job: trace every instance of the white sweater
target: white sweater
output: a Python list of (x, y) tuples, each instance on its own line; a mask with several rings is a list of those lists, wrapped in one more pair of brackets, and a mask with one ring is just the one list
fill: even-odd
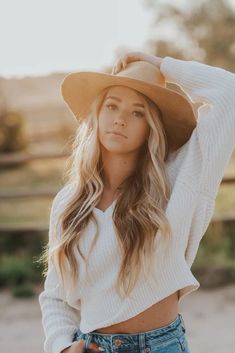
[[(166, 214), (172, 227), (174, 240), (166, 263), (162, 266), (164, 255), (160, 251), (155, 257), (158, 280), (157, 284), (151, 278), (147, 281), (141, 276), (130, 298), (122, 302), (114, 289), (114, 285), (120, 264), (120, 260), (117, 254), (117, 242), (112, 223), (112, 212), (115, 202), (104, 212), (95, 207), (94, 212), (100, 225), (100, 232), (96, 247), (96, 251), (92, 252), (89, 262), (90, 277), (86, 279), (84, 263), (80, 261), (81, 268), (79, 273), (80, 279), (75, 291), (68, 290), (64, 291), (59, 285), (57, 276), (54, 268), (50, 269), (44, 284), (45, 288), (39, 295), (39, 301), (42, 313), (42, 322), (45, 335), (44, 349), (46, 353), (58, 353), (72, 344), (73, 335), (78, 328), (85, 334), (96, 329), (124, 321), (138, 314), (179, 289), (180, 299), (199, 288), (200, 284), (191, 271), (191, 267), (196, 255), (200, 241), (206, 230), (212, 217), (217, 193), (226, 168), (232, 155), (235, 144), (235, 74), (220, 68), (211, 66), (194, 61), (184, 61), (169, 57), (164, 57), (160, 68), (167, 81), (179, 84), (193, 102), (205, 102), (198, 110), (198, 123), (191, 136), (190, 140), (176, 152), (171, 154), (166, 162), (168, 174), (173, 187), (172, 193), (166, 209)], [(57, 194), (52, 203), (50, 219), (50, 227), (62, 210), (73, 190), (73, 186), (66, 184)], [(86, 253), (90, 247), (95, 229), (94, 224), (90, 221), (80, 244), (82, 252)]]

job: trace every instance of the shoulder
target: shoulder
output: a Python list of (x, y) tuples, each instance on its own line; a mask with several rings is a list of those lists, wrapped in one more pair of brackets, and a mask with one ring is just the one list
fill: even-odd
[(64, 209), (63, 208), (63, 206), (65, 206), (73, 194), (75, 189), (75, 185), (74, 184), (70, 182), (71, 183), (66, 183), (56, 194), (52, 201), (51, 209), (53, 213), (56, 213), (56, 211)]
[(74, 188), (75, 189), (73, 184), (69, 183), (63, 186), (57, 193), (52, 201), (50, 212), (49, 229), (49, 243), (52, 244), (52, 242), (57, 241), (61, 235), (61, 216), (69, 201), (70, 197), (73, 193)]

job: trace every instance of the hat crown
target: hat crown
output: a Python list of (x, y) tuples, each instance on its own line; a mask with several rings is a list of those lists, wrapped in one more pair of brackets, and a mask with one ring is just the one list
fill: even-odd
[(135, 79), (143, 81), (152, 84), (156, 85), (156, 84), (161, 86), (164, 87), (166, 86), (165, 79), (160, 70), (158, 67), (150, 63), (143, 61), (133, 61), (135, 62), (128, 63), (125, 69), (123, 69), (116, 74), (115, 76), (126, 77)]
[(166, 136), (168, 140), (169, 150), (173, 151), (180, 147), (188, 140), (197, 124), (197, 121), (190, 101), (186, 97), (172, 89), (166, 87), (166, 82), (165, 78), (158, 67), (151, 63), (143, 61), (135, 61), (127, 64), (125, 68), (120, 71), (116, 74), (102, 73), (104, 72), (83, 71), (71, 73), (64, 78), (61, 87), (61, 93), (66, 104), (73, 114), (76, 119), (79, 123), (88, 117), (90, 111), (91, 105), (94, 100), (103, 89), (116, 85), (121, 85), (129, 87), (143, 94), (155, 103), (162, 112), (161, 116), (163, 125), (166, 131)]

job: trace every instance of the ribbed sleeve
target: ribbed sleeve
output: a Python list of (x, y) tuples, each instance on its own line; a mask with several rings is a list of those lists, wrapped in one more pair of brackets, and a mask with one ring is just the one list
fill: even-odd
[[(199, 108), (198, 115), (198, 122), (195, 132), (197, 135), (203, 157), (202, 174), (200, 177), (200, 190), (201, 195), (198, 199), (192, 219), (185, 256), (187, 263), (191, 267), (196, 256), (199, 245), (202, 238), (207, 229), (213, 214), (215, 203), (215, 199), (226, 168), (228, 164), (235, 146), (235, 75), (232, 73), (221, 68), (211, 66), (194, 61), (185, 61), (176, 59), (169, 57), (165, 57), (162, 62), (161, 66), (161, 70), (167, 81), (180, 85), (183, 90), (192, 102), (202, 102), (205, 104)], [(196, 172), (192, 165), (192, 173)]]
[(170, 57), (165, 57), (162, 61), (160, 69), (165, 77), (166, 81), (172, 82), (180, 85), (183, 90), (192, 102), (202, 102), (205, 104), (199, 108), (198, 115), (198, 122), (196, 131), (200, 145), (204, 158), (204, 174), (202, 178), (201, 190), (215, 197), (216, 193), (218, 192), (218, 188), (235, 147), (235, 102), (234, 98), (235, 92), (235, 74), (220, 68), (211, 66), (195, 61), (186, 61), (177, 59)]
[[(38, 298), (42, 314), (42, 324), (45, 336), (44, 347), (44, 351), (47, 353), (59, 353), (64, 349), (72, 345), (74, 332), (79, 328), (80, 320), (80, 311), (68, 305), (64, 292), (61, 286), (54, 266), (49, 262), (49, 268), (44, 285), (44, 289), (40, 294)], [(61, 207), (60, 201), (63, 188), (57, 194), (52, 203), (50, 215), (49, 230), (49, 240), (50, 248), (55, 245), (56, 239), (52, 233), (52, 230), (56, 220), (59, 216), (59, 210)], [(61, 228), (59, 222), (58, 224), (56, 237), (59, 238)]]

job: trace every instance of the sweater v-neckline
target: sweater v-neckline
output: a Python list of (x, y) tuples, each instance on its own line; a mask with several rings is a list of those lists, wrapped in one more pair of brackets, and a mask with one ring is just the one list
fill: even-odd
[(116, 202), (116, 198), (110, 205), (110, 206), (107, 207), (104, 211), (96, 207), (93, 208), (94, 212), (96, 212), (96, 213), (101, 215), (102, 216), (103, 216), (107, 214), (113, 209)]

